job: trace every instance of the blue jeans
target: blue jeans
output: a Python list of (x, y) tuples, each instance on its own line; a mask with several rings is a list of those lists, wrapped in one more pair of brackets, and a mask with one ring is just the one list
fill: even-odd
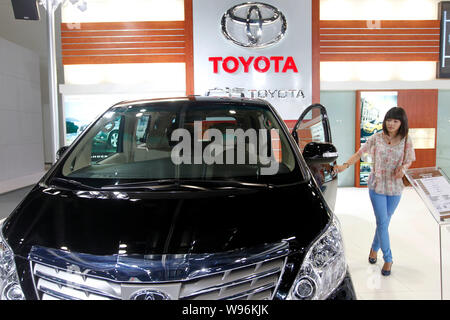
[(377, 193), (373, 190), (369, 190), (369, 194), (372, 204), (374, 211), (377, 226), (376, 231), (372, 245), (372, 250), (377, 251), (381, 248), (383, 254), (383, 258), (385, 262), (392, 262), (392, 255), (390, 246), (390, 242), (388, 230), (389, 224), (392, 216), (399, 203), (401, 196), (391, 196)]

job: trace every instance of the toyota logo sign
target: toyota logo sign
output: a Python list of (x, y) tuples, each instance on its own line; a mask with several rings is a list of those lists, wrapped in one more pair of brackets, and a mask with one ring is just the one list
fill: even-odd
[(160, 291), (144, 289), (145, 290), (140, 290), (136, 292), (130, 296), (130, 300), (170, 300), (170, 297), (166, 294)]
[(222, 25), (222, 31), (225, 37), (237, 45), (250, 48), (262, 48), (273, 44), (282, 39), (286, 31), (287, 27), (285, 16), (274, 6), (258, 2), (250, 2), (237, 5), (231, 8), (223, 15), (221, 23)]

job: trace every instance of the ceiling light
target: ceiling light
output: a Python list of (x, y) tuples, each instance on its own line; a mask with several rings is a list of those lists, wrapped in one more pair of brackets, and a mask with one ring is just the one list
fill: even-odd
[[(78, 4), (77, 8), (81, 11), (83, 12), (87, 10), (87, 3), (88, 2), (84, 1), (82, 2), (79, 4)], [(71, 0), (69, 1), (73, 1), (75, 0)]]

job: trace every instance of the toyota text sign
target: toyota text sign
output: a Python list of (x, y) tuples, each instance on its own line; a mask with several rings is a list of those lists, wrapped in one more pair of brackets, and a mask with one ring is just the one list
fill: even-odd
[(277, 0), (262, 2), (247, 2), (232, 0), (215, 1), (205, 0), (193, 0), (194, 54), (194, 78), (195, 94), (204, 95), (212, 89), (230, 93), (236, 92), (247, 97), (267, 99), (285, 120), (296, 120), (304, 109), (312, 103), (312, 9), (311, 0)]

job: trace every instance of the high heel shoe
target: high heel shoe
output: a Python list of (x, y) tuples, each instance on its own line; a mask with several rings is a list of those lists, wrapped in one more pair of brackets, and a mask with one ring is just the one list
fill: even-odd
[[(389, 268), (389, 270), (385, 269), (384, 270), (384, 265), (383, 268), (381, 270), (381, 274), (384, 276), (389, 276), (391, 273), (391, 269), (393, 262), (391, 262)], [(386, 266), (386, 263), (385, 264)]]
[(369, 257), (368, 260), (370, 264), (375, 264), (377, 262), (377, 258), (371, 258), (370, 255), (374, 252), (373, 249), (370, 249)]

